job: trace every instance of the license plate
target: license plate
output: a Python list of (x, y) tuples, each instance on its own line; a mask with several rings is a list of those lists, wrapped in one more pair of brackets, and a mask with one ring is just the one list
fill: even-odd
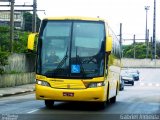
[(123, 82), (127, 83), (130, 81), (126, 80)]
[(63, 92), (63, 96), (67, 96), (72, 97), (74, 96), (74, 93), (70, 92)]

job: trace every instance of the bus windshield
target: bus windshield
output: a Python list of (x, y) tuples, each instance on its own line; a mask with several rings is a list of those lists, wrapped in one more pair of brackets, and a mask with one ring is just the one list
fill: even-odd
[(87, 78), (98, 77), (103, 76), (104, 72), (104, 63), (105, 47), (104, 43), (105, 39), (105, 27), (104, 22), (100, 21), (87, 21), (65, 20), (61, 20), (57, 21), (53, 20), (43, 20), (39, 36), (38, 45), (38, 52), (37, 69), (37, 73), (48, 77), (69, 78)]

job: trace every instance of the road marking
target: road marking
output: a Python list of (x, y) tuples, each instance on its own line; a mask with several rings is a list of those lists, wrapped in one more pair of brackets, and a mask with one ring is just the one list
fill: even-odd
[(140, 83), (140, 86), (144, 86), (144, 83)]
[(35, 109), (33, 110), (28, 112), (26, 112), (30, 114), (31, 113), (38, 111), (40, 109)]
[(148, 87), (146, 86), (151, 87), (159, 87), (160, 85), (159, 83), (147, 83), (142, 82), (138, 83), (135, 83), (135, 85), (138, 85), (144, 87)]
[(149, 83), (148, 86), (152, 86), (152, 83)]

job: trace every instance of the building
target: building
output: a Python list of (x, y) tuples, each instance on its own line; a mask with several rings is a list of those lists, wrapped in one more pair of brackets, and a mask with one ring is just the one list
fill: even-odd
[[(16, 29), (23, 29), (24, 24), (23, 21), (23, 12), (19, 12), (15, 11), (14, 14), (14, 25)], [(0, 26), (10, 25), (10, 11), (0, 11)]]

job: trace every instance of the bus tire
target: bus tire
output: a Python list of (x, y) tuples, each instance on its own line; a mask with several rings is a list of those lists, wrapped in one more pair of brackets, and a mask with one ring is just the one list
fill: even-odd
[(100, 109), (105, 109), (107, 104), (107, 102), (105, 101), (101, 102), (98, 103)]
[(110, 98), (110, 103), (115, 103), (116, 102), (116, 98), (118, 91), (118, 82), (117, 84), (116, 91), (116, 95), (114, 97)]
[(106, 103), (109, 103), (110, 102), (109, 97), (109, 84), (108, 82), (107, 94)]
[(55, 101), (49, 100), (45, 100), (45, 106), (48, 108), (53, 108), (54, 102)]
[(115, 96), (111, 98), (110, 99), (110, 103), (115, 103), (116, 101), (116, 96)]

